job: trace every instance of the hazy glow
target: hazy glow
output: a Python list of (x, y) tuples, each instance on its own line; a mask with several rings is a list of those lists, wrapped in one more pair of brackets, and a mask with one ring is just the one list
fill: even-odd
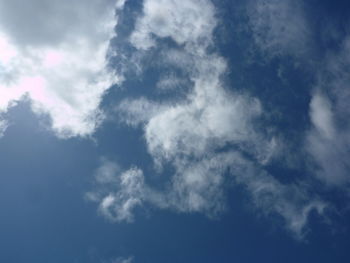
[(43, 63), (45, 67), (51, 68), (52, 67), (57, 66), (63, 62), (64, 58), (61, 52), (53, 50), (51, 50), (45, 53), (47, 54), (44, 55), (44, 59)]

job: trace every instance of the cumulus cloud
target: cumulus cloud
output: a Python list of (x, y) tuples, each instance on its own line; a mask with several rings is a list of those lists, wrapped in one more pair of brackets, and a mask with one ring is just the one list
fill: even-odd
[(99, 1), (56, 1), (32, 0), (23, 2), (18, 0), (10, 1), (0, 0), (0, 46), (2, 51), (0, 57), (0, 88), (1, 92), (0, 105), (0, 112), (6, 112), (13, 102), (21, 100), (25, 96), (31, 99), (33, 112), (40, 114), (48, 114), (52, 121), (52, 128), (60, 137), (79, 136), (84, 136), (92, 134), (104, 116), (98, 108), (104, 93), (113, 83), (119, 82), (119, 78), (111, 73), (107, 68), (106, 56), (108, 51), (109, 41), (113, 35), (113, 29), (116, 23), (115, 8), (122, 8), (124, 1), (103, 0)]

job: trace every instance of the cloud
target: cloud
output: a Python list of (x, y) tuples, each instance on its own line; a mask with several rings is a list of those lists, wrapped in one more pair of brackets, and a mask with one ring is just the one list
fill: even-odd
[(115, 177), (115, 175), (119, 173), (121, 170), (121, 169), (118, 164), (114, 162), (104, 158), (101, 161), (101, 165), (97, 170), (95, 174), (95, 178), (98, 183), (102, 183), (103, 184), (107, 183), (107, 184), (116, 182)]
[[(145, 193), (143, 172), (137, 168), (132, 168), (120, 174), (115, 173), (118, 171), (113, 167), (117, 167), (117, 164), (109, 161), (103, 161), (101, 167), (97, 170), (96, 179), (102, 186), (102, 190), (99, 192), (92, 192), (87, 194), (87, 198), (92, 201), (99, 202), (99, 211), (110, 220), (117, 222), (123, 221), (132, 222), (133, 220), (133, 210), (142, 205)], [(108, 180), (106, 180), (106, 173), (108, 176)], [(112, 186), (112, 191), (108, 190)]]
[(348, 161), (350, 157), (350, 127), (348, 123), (350, 112), (348, 106), (350, 102), (350, 92), (349, 85), (350, 75), (347, 70), (350, 64), (350, 58), (348, 54), (350, 50), (350, 43), (349, 38), (345, 38), (340, 51), (331, 53), (325, 58), (324, 67), (319, 70), (319, 77), (310, 105), (310, 116), (313, 127), (307, 132), (307, 139), (306, 148), (313, 157), (316, 163), (316, 173), (318, 177), (329, 185), (335, 186), (341, 189), (347, 189), (349, 186), (350, 178), (349, 176), (350, 166)]
[(318, 92), (313, 95), (310, 105), (310, 114), (311, 120), (314, 125), (316, 129), (320, 134), (322, 136), (330, 139), (334, 138), (335, 132), (335, 128), (333, 123), (333, 119), (331, 105), (330, 101), (323, 95)]
[[(269, 58), (279, 56), (292, 56), (300, 62), (315, 55), (315, 50), (321, 47), (324, 53), (320, 55), (315, 59), (310, 60), (306, 70), (316, 80), (311, 90), (311, 98), (309, 108), (309, 115), (312, 128), (306, 130), (305, 147), (312, 160), (307, 160), (308, 173), (314, 174), (329, 188), (345, 190), (349, 188), (349, 173), (350, 169), (349, 160), (350, 141), (348, 120), (350, 116), (348, 108), (350, 101), (350, 93), (348, 85), (350, 78), (348, 71), (350, 60), (349, 56), (350, 46), (349, 36), (343, 36), (343, 41), (340, 34), (333, 26), (332, 21), (328, 21), (324, 26), (327, 34), (321, 36), (323, 42), (319, 43), (313, 42), (316, 34), (312, 29), (312, 25), (309, 21), (304, 4), (300, 1), (286, 1), (266, 0), (260, 1), (250, 0), (247, 11), (250, 29), (256, 46)], [(340, 44), (336, 50), (327, 44), (330, 38)], [(324, 51), (325, 45), (329, 50)]]
[[(245, 144), (252, 144), (250, 150), (255, 151), (259, 151), (259, 147), (255, 147), (255, 142), (251, 143), (253, 139), (259, 137), (255, 132), (251, 123), (255, 118), (261, 114), (261, 107), (257, 100), (248, 98), (244, 96), (235, 96), (227, 92), (215, 83), (218, 79), (214, 75), (213, 78), (209, 77), (208, 80), (200, 79), (195, 80), (195, 89), (193, 93), (190, 93), (187, 100), (174, 106), (170, 105), (166, 110), (160, 111), (157, 115), (150, 119), (145, 128), (145, 135), (147, 142), (148, 150), (156, 159), (169, 161), (175, 158), (179, 155), (186, 155), (196, 157), (202, 157), (206, 152), (218, 150), (229, 143), (243, 150)], [(215, 72), (215, 68), (210, 72)]]
[[(114, 183), (101, 185), (101, 189), (108, 187), (108, 191), (96, 191), (91, 194), (100, 205), (100, 211), (109, 218), (115, 221), (133, 221), (135, 209), (150, 205), (161, 208), (190, 213), (203, 213), (211, 217), (217, 216), (227, 208), (226, 199), (227, 185), (233, 182), (245, 188), (257, 210), (268, 216), (276, 215), (284, 220), (286, 227), (298, 237), (302, 237), (306, 228), (309, 216), (312, 211), (323, 215), (326, 204), (313, 195), (300, 183), (283, 184), (264, 170), (278, 150), (278, 139), (257, 128), (264, 111), (259, 100), (246, 94), (228, 89), (222, 79), (228, 68), (226, 60), (209, 48), (214, 45), (213, 30), (218, 22), (213, 5), (208, 1), (182, 1), (164, 0), (160, 1), (146, 0), (144, 4), (143, 13), (136, 21), (136, 27), (130, 38), (130, 42), (137, 52), (147, 53), (157, 49), (158, 57), (153, 57), (153, 64), (157, 58), (162, 67), (173, 68), (175, 72), (185, 72), (187, 88), (187, 94), (180, 100), (167, 99), (159, 101), (155, 101), (146, 97), (125, 99), (118, 107), (119, 115), (124, 123), (143, 130), (146, 146), (155, 163), (155, 172), (159, 173), (166, 167), (173, 171), (167, 183), (156, 189), (149, 185), (141, 168), (132, 168), (123, 172), (116, 173)], [(173, 40), (177, 47), (165, 47), (158, 42), (165, 38)], [(161, 81), (169, 75), (159, 76)], [(142, 65), (138, 68), (144, 68), (148, 65)]]
[(141, 98), (132, 100), (128, 99), (123, 100), (120, 104), (116, 109), (117, 114), (118, 113), (120, 121), (126, 123), (131, 126), (137, 126), (141, 124), (145, 124), (150, 118), (159, 113), (161, 109), (167, 107), (160, 104), (152, 102), (143, 97)]
[(306, 187), (297, 183), (284, 184), (280, 182), (254, 162), (250, 161), (238, 152), (233, 150), (222, 153), (211, 153), (211, 157), (203, 158), (199, 162), (188, 161), (188, 160), (176, 165), (177, 173), (173, 178), (173, 192), (169, 194), (172, 205), (182, 212), (204, 212), (210, 216), (214, 216), (226, 209), (226, 205), (225, 194), (228, 189), (224, 187), (232, 181), (245, 189), (250, 197), (252, 202), (260, 212), (267, 217), (276, 216), (284, 220), (284, 224), (289, 231), (297, 238), (303, 238), (307, 228), (308, 218), (311, 212), (315, 212), (322, 216), (329, 205), (316, 196), (312, 195)]
[[(273, 214), (278, 216), (284, 220), (284, 223), (288, 230), (298, 239), (302, 239), (306, 233), (308, 221), (311, 212), (315, 212), (319, 215), (324, 215), (325, 211), (328, 206), (328, 204), (318, 197), (312, 194), (312, 191), (300, 183), (295, 183), (283, 184), (265, 171), (261, 170), (255, 166), (246, 164), (237, 168), (235, 163), (232, 168), (236, 176), (236, 181), (246, 187), (252, 198), (253, 203), (258, 207), (263, 214), (268, 215)], [(243, 171), (239, 170), (243, 168)]]
[[(130, 38), (131, 42), (136, 48), (146, 50), (157, 45), (155, 37), (164, 38), (171, 37), (177, 44), (181, 45), (184, 44), (189, 46), (194, 45), (197, 47), (205, 47), (211, 43), (211, 34), (213, 29), (216, 25), (216, 20), (214, 16), (214, 7), (210, 1), (206, 0), (191, 0), (187, 1), (165, 0), (144, 0), (143, 13), (142, 18), (137, 21), (136, 27)], [(202, 8), (197, 8), (201, 6)]]
[(177, 74), (171, 73), (169, 74), (161, 77), (157, 84), (157, 88), (163, 91), (175, 90), (176, 89), (181, 89), (181, 87), (185, 87), (188, 86), (187, 80), (182, 77), (175, 75)]
[(120, 257), (112, 261), (112, 263), (132, 263), (134, 261), (134, 257), (131, 257), (125, 258)]
[(300, 56), (306, 54), (308, 50), (308, 45), (310, 41), (310, 35), (311, 33), (308, 22), (304, 14), (303, 3), (300, 1), (294, 1), (288, 0), (284, 1), (274, 0), (252, 0), (248, 2), (247, 13), (249, 21), (249, 26), (255, 43), (258, 48), (269, 57), (284, 55)]
[(4, 134), (8, 126), (8, 125), (7, 121), (3, 120), (0, 119), (0, 137), (4, 136)]
[(132, 167), (124, 172), (116, 162), (103, 158), (100, 165), (96, 171), (95, 176), (97, 187), (94, 191), (88, 192), (86, 195), (86, 200), (99, 203), (99, 212), (110, 221), (115, 222), (133, 222), (135, 210), (143, 207), (146, 202), (162, 208), (169, 205), (164, 198), (163, 194), (149, 187), (145, 182), (145, 178), (142, 170), (137, 167)]
[(302, 239), (306, 232), (309, 215), (313, 212), (323, 215), (328, 204), (310, 193), (306, 187), (297, 183), (283, 184), (254, 164), (235, 151), (230, 151), (223, 153), (212, 153), (208, 156), (197, 161), (192, 161), (185, 158), (177, 161), (174, 165), (176, 172), (171, 179), (171, 183), (158, 190), (146, 183), (143, 173), (139, 168), (134, 167), (126, 171), (113, 174), (113, 181), (98, 180), (99, 175), (105, 176), (99, 173), (111, 165), (111, 162), (104, 162), (98, 170), (97, 177), (98, 186), (96, 190), (87, 194), (88, 199), (99, 203), (99, 210), (102, 215), (114, 222), (133, 222), (137, 208), (144, 208), (149, 205), (163, 209), (167, 209), (189, 213), (204, 213), (210, 217), (217, 217), (227, 208), (225, 195), (228, 189), (224, 185), (235, 183), (245, 189), (251, 198), (251, 202), (258, 208), (259, 213), (268, 217), (275, 216), (282, 219), (287, 229), (298, 239)]
[(0, 99), (0, 111), (5, 113), (14, 102), (19, 101), (25, 96), (31, 99), (33, 111), (38, 114), (48, 114), (52, 121), (52, 128), (59, 137), (86, 136), (93, 133), (103, 118), (103, 114), (99, 109), (99, 105), (106, 90), (114, 83), (120, 81), (119, 77), (112, 74), (107, 67), (106, 57), (108, 52), (109, 42), (113, 35), (113, 29), (116, 22), (115, 13), (115, 7), (121, 8), (124, 1), (112, 1), (108, 0), (96, 1), (48, 1), (38, 0), (22, 1), (16, 0), (12, 1), (0, 0), (0, 45), (2, 52), (0, 56), (0, 69), (2, 73), (0, 79), (0, 89), (2, 95)]

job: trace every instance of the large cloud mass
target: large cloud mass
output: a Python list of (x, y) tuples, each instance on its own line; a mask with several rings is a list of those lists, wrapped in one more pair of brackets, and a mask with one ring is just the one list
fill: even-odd
[(70, 1), (66, 0), (54, 1), (43, 0), (15, 1), (0, 0), (0, 46), (1, 50), (0, 59), (0, 111), (5, 112), (25, 95), (31, 99), (33, 109), (36, 113), (49, 115), (52, 121), (52, 128), (59, 136), (63, 137), (79, 135), (84, 136), (91, 134), (95, 129), (102, 117), (98, 109), (103, 93), (119, 79), (113, 75), (106, 69), (106, 58), (109, 42), (113, 34), (113, 28), (116, 23), (115, 14), (115, 7), (122, 7), (123, 2), (107, 0)]

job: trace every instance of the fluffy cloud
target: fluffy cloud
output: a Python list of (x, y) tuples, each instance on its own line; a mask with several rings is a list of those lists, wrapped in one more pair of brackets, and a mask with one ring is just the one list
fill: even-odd
[(1, 92), (0, 105), (0, 111), (5, 112), (13, 105), (25, 96), (31, 98), (33, 111), (39, 114), (48, 114), (52, 121), (52, 128), (60, 137), (79, 136), (85, 136), (91, 134), (96, 128), (104, 116), (98, 108), (104, 93), (111, 85), (120, 80), (107, 69), (106, 58), (110, 39), (113, 35), (113, 28), (116, 23), (115, 12), (116, 7), (121, 8), (124, 1), (103, 0), (99, 1), (56, 1), (32, 0), (23, 2), (16, 0), (12, 1), (0, 0), (0, 45), (2, 52), (0, 56), (0, 88)]

